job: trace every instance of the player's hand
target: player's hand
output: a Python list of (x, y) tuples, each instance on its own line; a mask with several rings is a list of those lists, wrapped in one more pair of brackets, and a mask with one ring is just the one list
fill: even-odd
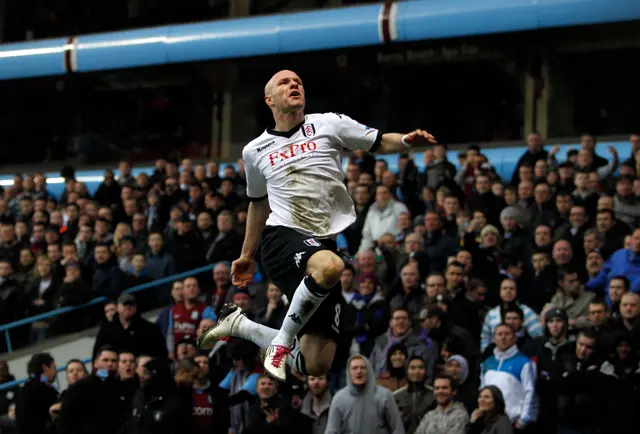
[(253, 278), (254, 270), (254, 263), (253, 259), (246, 257), (240, 257), (232, 263), (231, 268), (232, 285), (239, 287), (245, 287), (251, 283)]
[(434, 136), (428, 133), (426, 130), (417, 129), (409, 133), (404, 137), (405, 142), (413, 147), (422, 146), (433, 145), (438, 143)]

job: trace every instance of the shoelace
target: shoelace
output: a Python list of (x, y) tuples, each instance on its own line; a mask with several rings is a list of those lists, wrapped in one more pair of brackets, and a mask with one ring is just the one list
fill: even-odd
[(286, 362), (286, 358), (287, 354), (292, 356), (291, 350), (289, 348), (282, 346), (276, 346), (275, 354), (274, 354), (272, 359), (272, 363), (271, 363), (274, 367), (279, 368), (283, 361), (284, 359)]

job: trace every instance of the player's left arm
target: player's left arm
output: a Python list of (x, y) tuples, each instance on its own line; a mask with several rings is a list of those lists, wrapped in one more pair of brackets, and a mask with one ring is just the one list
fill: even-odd
[(378, 152), (384, 154), (401, 152), (409, 148), (432, 145), (437, 143), (436, 138), (425, 130), (417, 129), (407, 134), (395, 133), (386, 133), (382, 134)]
[(337, 138), (341, 143), (341, 145), (353, 151), (358, 150), (381, 153), (398, 153), (409, 148), (432, 145), (438, 143), (433, 135), (424, 130), (418, 129), (407, 134), (395, 133), (383, 133), (376, 129), (361, 124), (345, 115), (332, 113), (327, 115), (326, 120), (333, 128)]

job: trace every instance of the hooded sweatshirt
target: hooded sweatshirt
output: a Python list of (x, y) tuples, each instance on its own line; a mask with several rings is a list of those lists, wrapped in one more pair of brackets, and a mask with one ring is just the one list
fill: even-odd
[(374, 370), (368, 360), (361, 356), (351, 356), (347, 363), (347, 372), (350, 363), (355, 357), (365, 361), (367, 368), (367, 381), (364, 387), (360, 388), (353, 385), (349, 371), (347, 375), (347, 385), (336, 393), (331, 404), (325, 434), (404, 434), (404, 429), (401, 417), (391, 392), (382, 386), (377, 386)]

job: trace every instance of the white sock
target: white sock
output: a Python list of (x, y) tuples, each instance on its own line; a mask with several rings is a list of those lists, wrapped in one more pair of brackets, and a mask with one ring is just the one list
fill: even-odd
[(311, 291), (309, 286), (318, 288), (318, 286), (311, 276), (307, 276), (301, 282), (295, 291), (282, 325), (277, 335), (270, 344), (273, 345), (279, 345), (291, 348), (293, 345), (294, 339), (303, 327), (305, 325), (328, 295), (328, 292)]
[[(263, 325), (252, 321), (243, 315), (238, 321), (234, 328), (233, 332), (233, 336), (250, 341), (255, 344), (262, 350), (266, 349), (271, 343), (278, 333), (278, 330)], [(289, 366), (297, 369), (296, 364), (300, 350), (300, 346), (298, 342), (295, 342), (291, 357), (287, 357), (287, 363)]]

